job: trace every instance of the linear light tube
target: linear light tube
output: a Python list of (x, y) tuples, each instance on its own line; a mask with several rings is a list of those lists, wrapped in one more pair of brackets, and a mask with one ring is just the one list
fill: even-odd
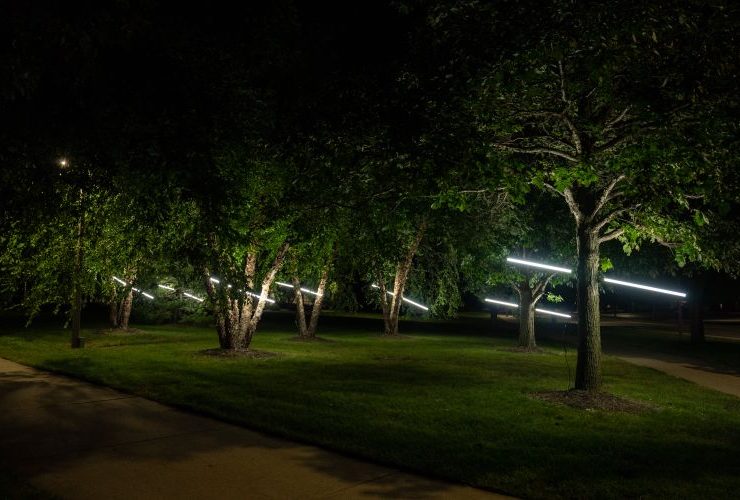
[(558, 312), (543, 309), (537, 308), (535, 308), (535, 311), (542, 313), (556, 316), (561, 317), (568, 318), (572, 317), (570, 315)]
[(123, 280), (115, 276), (111, 277), (116, 281), (125, 286), (128, 284)]
[[(245, 291), (246, 294), (259, 299), (261, 296), (252, 292), (248, 291)], [(265, 297), (265, 300), (269, 303), (275, 303), (275, 300)]]
[[(316, 296), (320, 296), (322, 294), (320, 294), (315, 291), (305, 288), (301, 287), (300, 290), (306, 293), (308, 293)], [(294, 288), (293, 285), (283, 282), (276, 281), (276, 284), (283, 287), (288, 288)]]
[(508, 257), (506, 260), (511, 263), (540, 268), (560, 272), (570, 274), (571, 270), (566, 268), (549, 265), (515, 258)]
[(142, 295), (150, 299), (154, 299), (154, 296), (151, 295), (145, 292), (141, 292)]
[(515, 308), (519, 307), (517, 304), (513, 303), (496, 300), (487, 298), (483, 299), (487, 302), (493, 303), (510, 307), (514, 307)]
[(132, 290), (138, 293), (141, 293), (141, 290), (137, 288), (133, 287), (132, 286)]
[(160, 284), (158, 284), (158, 287), (164, 289), (171, 291), (175, 291), (175, 288), (168, 286)]
[[(428, 312), (429, 308), (423, 305), (406, 298), (402, 296), (402, 300), (406, 302), (424, 310)], [(386, 293), (391, 296), (395, 296), (393, 292), (387, 291)], [(372, 283), (372, 287), (377, 288), (381, 288), (377, 285)]]
[(186, 292), (183, 292), (183, 295), (190, 298), (203, 303), (204, 299), (198, 297), (193, 295)]
[(642, 289), (645, 290), (661, 293), (682, 297), (686, 297), (686, 293), (682, 292), (668, 290), (641, 284), (632, 283), (605, 277), (604, 281), (609, 283)]
[(218, 284), (220, 283), (220, 280), (217, 279), (213, 277), (211, 277), (209, 278), (211, 282)]

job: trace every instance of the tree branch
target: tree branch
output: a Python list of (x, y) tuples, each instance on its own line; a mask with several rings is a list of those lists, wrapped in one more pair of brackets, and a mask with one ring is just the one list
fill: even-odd
[(530, 154), (544, 154), (561, 157), (573, 163), (577, 163), (580, 161), (576, 157), (566, 152), (554, 148), (540, 147), (519, 147), (513, 146), (503, 143), (495, 143), (494, 145), (500, 148), (515, 152)]
[(622, 235), (624, 233), (624, 229), (620, 228), (610, 232), (599, 238), (598, 243), (599, 241), (599, 244), (615, 239)]
[(597, 202), (593, 211), (590, 215), (591, 219), (595, 218), (598, 213), (611, 198), (610, 196), (616, 185), (620, 182), (625, 179), (625, 175), (621, 174), (615, 178), (609, 183), (605, 189)]

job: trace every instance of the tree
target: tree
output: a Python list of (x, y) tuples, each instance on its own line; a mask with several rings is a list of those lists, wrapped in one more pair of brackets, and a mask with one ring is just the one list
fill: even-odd
[(487, 74), (482, 78), (478, 96), (480, 130), (491, 149), (536, 162), (532, 182), (549, 190), (565, 201), (575, 222), (577, 247), (577, 291), (579, 347), (575, 388), (597, 391), (601, 384), (601, 349), (599, 319), (599, 250), (602, 243), (619, 238), (626, 244), (642, 238), (661, 239), (674, 245), (677, 260), (696, 258), (699, 248), (690, 234), (701, 211), (702, 198), (716, 186), (717, 168), (710, 156), (729, 139), (721, 124), (726, 114), (721, 105), (728, 96), (733, 63), (730, 5), (706, 7), (673, 2), (638, 6), (629, 2), (595, 3), (587, 7), (555, 3), (539, 13), (532, 26), (549, 26), (543, 33), (526, 33), (530, 40), (518, 39), (518, 51), (491, 65)]

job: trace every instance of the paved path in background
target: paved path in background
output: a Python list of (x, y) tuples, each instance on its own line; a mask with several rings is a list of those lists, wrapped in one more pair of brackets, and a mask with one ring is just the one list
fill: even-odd
[(225, 499), (314, 498), (447, 498), (471, 499), (508, 498), (469, 487), (430, 479), (349, 458), (317, 448), (271, 437), (236, 426), (174, 409), (151, 401), (73, 379), (36, 370), (0, 358), (0, 458), (35, 486), (64, 498), (82, 499), (211, 498)]
[(631, 355), (617, 355), (621, 358), (631, 363), (652, 368), (715, 390), (740, 397), (740, 373), (720, 370), (695, 359), (682, 358), (663, 355), (651, 354), (649, 356)]

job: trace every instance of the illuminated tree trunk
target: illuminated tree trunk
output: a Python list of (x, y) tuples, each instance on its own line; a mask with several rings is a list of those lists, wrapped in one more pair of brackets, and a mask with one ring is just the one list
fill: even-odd
[(383, 281), (381, 280), (379, 284), (381, 291), (381, 306), (383, 311), (384, 325), (384, 334), (390, 336), (398, 335), (399, 330), (398, 326), (404, 290), (413, 261), (415, 255), (426, 230), (427, 224), (426, 218), (421, 224), (416, 234), (409, 247), (403, 260), (397, 264), (392, 295), (389, 297)]
[(323, 304), (326, 287), (328, 281), (331, 262), (328, 262), (325, 266), (322, 272), (322, 275), (319, 282), (317, 290), (317, 295), (314, 301), (310, 320), (307, 333), (310, 338), (315, 338), (320, 314)]
[(535, 307), (536, 303), (528, 284), (527, 288), (519, 291), (519, 337), (518, 341), (519, 347), (528, 350), (536, 350), (534, 318), (535, 320)]
[(296, 310), (296, 319), (300, 337), (304, 338), (308, 338), (308, 331), (306, 323), (305, 310), (305, 306), (299, 278), (295, 275), (292, 279), (294, 290)]
[(127, 331), (129, 324), (129, 320), (132, 308), (133, 298), (133, 290), (129, 288), (121, 304), (120, 309), (120, 317), (119, 328)]
[[(224, 286), (217, 287), (210, 279), (210, 272), (208, 268), (204, 268), (204, 277), (207, 293), (211, 301), (216, 322), (218, 336), (221, 349), (230, 350), (248, 350), (267, 302), (269, 291), (276, 276), (283, 264), (289, 245), (286, 241), (280, 247), (271, 266), (261, 282), (261, 289), (259, 298), (255, 298)], [(252, 289), (255, 283), (256, 261), (256, 256), (254, 252), (249, 252), (246, 257), (244, 276), (247, 288)]]
[(598, 280), (599, 262), (599, 239), (597, 231), (588, 225), (584, 224), (577, 224), (577, 249), (578, 253), (577, 276), (578, 337), (579, 343), (575, 383), (575, 388), (580, 390), (595, 391), (599, 389), (601, 384), (601, 350), (599, 304)]

